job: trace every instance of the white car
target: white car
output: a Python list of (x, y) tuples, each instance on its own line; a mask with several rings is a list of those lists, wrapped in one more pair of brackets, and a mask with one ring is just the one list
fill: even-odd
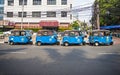
[(11, 30), (9, 31), (3, 32), (4, 35), (10, 35), (11, 34)]

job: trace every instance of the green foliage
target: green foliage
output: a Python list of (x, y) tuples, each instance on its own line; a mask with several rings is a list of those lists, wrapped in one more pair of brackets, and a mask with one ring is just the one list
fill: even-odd
[(0, 32), (0, 34), (3, 34), (3, 32)]
[[(120, 24), (120, 0), (96, 0), (95, 3), (98, 1), (99, 1), (100, 11), (100, 25), (115, 25)], [(94, 17), (95, 17), (95, 16), (94, 15)]]
[(72, 27), (71, 26), (67, 28), (59, 28), (58, 31), (60, 32), (64, 32), (66, 30), (72, 30)]
[[(120, 13), (119, 15), (120, 11), (120, 1), (118, 0), (99, 0), (100, 10), (100, 24), (103, 25), (109, 25), (116, 24), (120, 24), (119, 19), (120, 21)], [(108, 12), (110, 13), (107, 13)]]
[(26, 30), (32, 30), (34, 32), (38, 32), (38, 31), (42, 29), (40, 28), (29, 28), (27, 29), (23, 29)]
[(79, 28), (79, 23), (76, 21), (74, 21), (71, 25), (72, 28), (76, 30)]

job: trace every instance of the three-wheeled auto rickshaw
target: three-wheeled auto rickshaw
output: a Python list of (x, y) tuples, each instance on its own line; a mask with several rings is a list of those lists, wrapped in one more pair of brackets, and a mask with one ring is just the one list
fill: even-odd
[(32, 44), (32, 37), (31, 33), (30, 33), (25, 30), (13, 30), (12, 32), (11, 30), (11, 35), (9, 37), (9, 43), (10, 45), (19, 44)]
[(83, 36), (81, 31), (73, 30), (68, 30), (64, 32), (64, 35), (62, 39), (62, 45), (66, 46), (73, 45), (84, 45), (85, 44), (84, 37), (85, 36)]
[(90, 45), (98, 46), (101, 45), (113, 45), (113, 42), (112, 35), (111, 35), (109, 30), (95, 30), (88, 32), (90, 33), (89, 40)]
[(57, 33), (55, 31), (51, 30), (39, 30), (36, 37), (36, 45), (41, 46), (39, 45), (46, 44), (51, 44), (49, 45), (55, 44), (59, 45), (59, 42), (57, 38)]

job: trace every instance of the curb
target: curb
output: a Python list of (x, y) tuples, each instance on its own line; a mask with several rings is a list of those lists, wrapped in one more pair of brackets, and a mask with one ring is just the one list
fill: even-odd
[(5, 42), (0, 42), (0, 43), (4, 43)]

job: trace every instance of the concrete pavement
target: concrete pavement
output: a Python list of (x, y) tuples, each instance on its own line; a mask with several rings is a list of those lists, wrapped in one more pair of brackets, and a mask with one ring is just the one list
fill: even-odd
[(120, 75), (120, 49), (119, 45), (107, 46), (100, 46), (96, 47), (92, 46), (71, 46), (67, 47), (52, 45), (43, 46), (27, 45), (16, 45), (12, 46), (7, 44), (0, 44), (0, 75)]
[(114, 37), (113, 38), (115, 46), (116, 45), (120, 44), (120, 38)]

